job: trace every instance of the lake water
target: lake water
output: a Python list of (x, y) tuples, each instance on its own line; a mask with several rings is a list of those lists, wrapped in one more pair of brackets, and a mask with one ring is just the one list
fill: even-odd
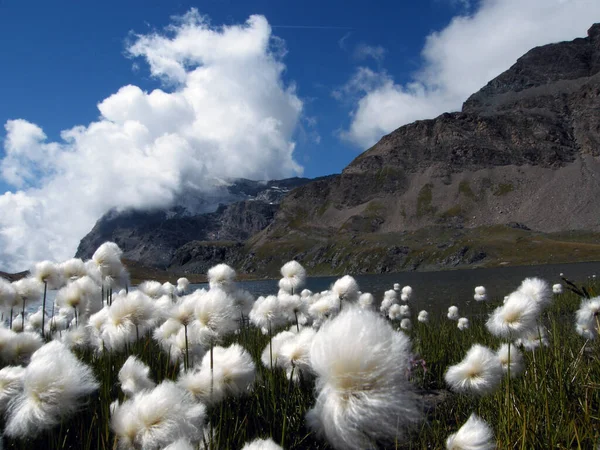
[[(473, 299), (474, 290), (476, 286), (482, 285), (486, 288), (489, 299), (499, 301), (518, 287), (525, 277), (539, 277), (548, 281), (551, 285), (560, 282), (560, 273), (564, 273), (567, 278), (581, 283), (596, 275), (600, 276), (600, 262), (578, 263), (511, 267), (484, 269), (472, 269), (432, 272), (405, 272), (392, 274), (370, 275), (359, 275), (355, 277), (362, 292), (371, 292), (379, 303), (385, 291), (393, 288), (393, 283), (398, 283), (402, 286), (409, 285), (414, 289), (410, 303), (414, 312), (424, 309), (434, 313), (445, 312), (450, 305), (456, 305), (460, 308), (476, 303)], [(276, 295), (278, 290), (278, 280), (239, 281), (239, 286), (249, 291), (257, 297), (261, 295)], [(315, 293), (328, 289), (340, 277), (312, 277), (307, 280), (306, 287)], [(50, 312), (55, 292), (49, 292), (46, 311)], [(27, 305), (27, 310), (31, 312), (37, 310), (41, 302)], [(207, 284), (192, 284), (191, 289), (207, 287)]]

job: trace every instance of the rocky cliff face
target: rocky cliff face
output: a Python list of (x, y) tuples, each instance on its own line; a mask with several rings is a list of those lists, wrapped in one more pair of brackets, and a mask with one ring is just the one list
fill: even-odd
[[(191, 199), (195, 203), (207, 204), (216, 200), (223, 202), (213, 212), (194, 213), (181, 206), (176, 206), (167, 210), (149, 211), (111, 211), (102, 217), (80, 243), (76, 256), (89, 259), (98, 246), (108, 240), (116, 242), (124, 251), (124, 258), (152, 267), (168, 268), (174, 265), (181, 266), (186, 257), (177, 252), (179, 248), (193, 241), (208, 243), (218, 241), (243, 242), (266, 227), (273, 219), (282, 198), (293, 188), (304, 185), (311, 180), (303, 178), (288, 179), (263, 182), (241, 179), (227, 185), (220, 192), (212, 191), (210, 202), (206, 199)], [(190, 203), (190, 199), (186, 199), (185, 203)], [(176, 254), (180, 255), (172, 261)]]
[[(339, 176), (311, 183), (290, 193), (284, 200), (274, 222), (251, 241), (253, 251), (260, 252), (272, 247), (289, 249), (285, 257), (305, 258), (307, 264), (317, 267), (332, 263), (331, 248), (340, 249), (341, 242), (354, 247), (354, 252), (341, 252), (367, 270), (384, 271), (418, 267), (424, 260), (418, 256), (424, 244), (410, 241), (410, 236), (427, 229), (425, 240), (439, 246), (437, 264), (448, 260), (469, 263), (485, 261), (487, 253), (468, 244), (470, 230), (518, 223), (518, 229), (544, 233), (556, 233), (568, 230), (600, 231), (600, 115), (600, 23), (589, 30), (586, 38), (534, 48), (522, 57), (510, 68), (468, 99), (460, 112), (443, 114), (435, 119), (419, 121), (402, 127), (384, 137), (373, 147), (356, 158)], [(366, 260), (368, 249), (387, 263), (378, 268)], [(446, 236), (446, 230), (454, 230), (455, 238)]]
[(357, 158), (339, 175), (316, 180), (285, 180), (266, 185), (242, 179), (227, 188), (230, 201), (215, 212), (191, 215), (184, 210), (114, 213), (102, 218), (81, 244), (77, 255), (87, 257), (103, 240), (112, 239), (124, 248), (127, 257), (145, 264), (192, 272), (205, 272), (210, 266), (224, 261), (247, 273), (275, 275), (281, 264), (294, 257), (314, 274), (365, 273), (480, 265), (524, 264), (598, 259), (600, 252), (600, 49), (600, 24), (595, 24), (585, 38), (534, 48), (466, 101), (461, 112), (446, 113), (432, 120), (418, 121), (395, 130)]

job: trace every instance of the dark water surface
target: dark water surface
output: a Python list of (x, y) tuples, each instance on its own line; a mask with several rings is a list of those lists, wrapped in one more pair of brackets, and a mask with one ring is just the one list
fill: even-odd
[[(393, 288), (393, 283), (398, 283), (402, 286), (409, 285), (413, 288), (413, 296), (410, 301), (413, 310), (445, 311), (449, 305), (465, 306), (473, 303), (474, 288), (481, 285), (485, 287), (490, 300), (501, 300), (518, 287), (525, 277), (541, 277), (551, 284), (560, 283), (560, 273), (564, 274), (568, 279), (583, 282), (597, 274), (600, 276), (600, 262), (576, 263), (510, 267), (483, 269), (469, 269), (431, 272), (405, 272), (392, 274), (370, 275), (359, 275), (355, 277), (362, 292), (371, 292), (379, 303), (385, 291)], [(262, 295), (276, 295), (278, 290), (278, 280), (240, 281), (240, 286), (257, 296)], [(306, 287), (315, 293), (327, 289), (340, 277), (312, 277), (307, 280)], [(206, 284), (196, 284), (192, 287), (206, 287)]]
[[(405, 272), (392, 274), (370, 275), (359, 275), (355, 277), (362, 292), (371, 292), (379, 303), (385, 291), (393, 288), (393, 283), (398, 283), (402, 286), (409, 285), (413, 288), (413, 296), (409, 302), (414, 312), (425, 309), (431, 312), (445, 312), (450, 305), (456, 305), (460, 308), (474, 303), (473, 296), (475, 287), (481, 285), (485, 287), (490, 300), (499, 301), (518, 287), (524, 278), (536, 276), (547, 280), (551, 285), (560, 282), (560, 272), (568, 278), (581, 283), (598, 274), (600, 277), (600, 262), (588, 262), (586, 263), (575, 263), (483, 269), (470, 269), (429, 272)], [(249, 291), (257, 297), (261, 295), (276, 295), (278, 290), (278, 280), (239, 281), (240, 286)], [(316, 293), (327, 289), (340, 277), (309, 277), (305, 287)], [(47, 311), (50, 312), (55, 293), (50, 290), (47, 301)], [(27, 305), (27, 311), (32, 312), (37, 310), (42, 301)], [(207, 284), (192, 284), (191, 288), (207, 287)]]

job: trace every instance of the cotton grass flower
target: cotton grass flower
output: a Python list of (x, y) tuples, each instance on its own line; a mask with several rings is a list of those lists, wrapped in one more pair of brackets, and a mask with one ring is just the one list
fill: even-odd
[(512, 344), (510, 344), (510, 352), (509, 349), (509, 344), (506, 343), (501, 345), (497, 352), (497, 355), (502, 365), (503, 371), (506, 375), (508, 373), (510, 365), (510, 377), (514, 378), (520, 375), (524, 369), (524, 365), (523, 356), (520, 350), (519, 350)]
[(282, 367), (286, 372), (288, 379), (293, 378), (294, 381), (299, 380), (300, 374), (306, 375), (311, 372), (310, 357), (310, 351), (312, 343), (317, 332), (310, 328), (305, 328), (292, 337), (283, 341), (280, 346), (277, 353), (277, 366)]
[(418, 316), (417, 320), (422, 323), (427, 323), (429, 320), (429, 315), (427, 311), (423, 310), (421, 310), (418, 315)]
[(562, 294), (563, 292), (563, 288), (562, 284), (558, 283), (559, 284), (554, 284), (552, 287), (553, 294)]
[(273, 328), (275, 328), (283, 323), (280, 305), (278, 298), (274, 296), (261, 297), (256, 300), (256, 301), (249, 315), (249, 319), (254, 325), (262, 330), (263, 334), (269, 334)]
[(594, 339), (600, 331), (600, 296), (585, 300), (583, 300), (579, 308), (576, 312), (576, 332), (587, 339)]
[(235, 282), (236, 274), (235, 270), (226, 264), (219, 264), (209, 269), (207, 276), (209, 281), (209, 285), (211, 289), (221, 289), (225, 291), (229, 291), (233, 290), (235, 286)]
[(278, 445), (270, 438), (266, 439), (256, 439), (250, 443), (246, 443), (242, 449), (243, 450), (283, 450), (283, 448)]
[(394, 304), (397, 304), (397, 292), (394, 290), (389, 290), (384, 292), (384, 297), (380, 306), (380, 311), (385, 314), (389, 314), (390, 309), (391, 309)]
[(32, 355), (31, 360), (23, 375), (23, 390), (11, 400), (8, 406), (5, 435), (12, 437), (33, 438), (40, 432), (53, 427), (82, 407), (86, 396), (95, 391), (99, 386), (93, 375), (91, 368), (82, 363), (62, 344), (56, 341), (52, 341), (42, 347)]
[(298, 293), (305, 283), (306, 279), (306, 271), (302, 265), (296, 261), (293, 260), (288, 262), (281, 267), (281, 274), (283, 278), (279, 282), (279, 288), (292, 295)]
[(147, 280), (139, 284), (138, 290), (142, 292), (149, 297), (155, 300), (159, 298), (165, 293), (163, 287), (163, 286), (160, 282), (152, 280)]
[(196, 441), (202, 438), (203, 432), (203, 424), (206, 410), (205, 406), (195, 401), (189, 393), (177, 386), (174, 382), (166, 380), (151, 390), (144, 390), (122, 404), (114, 406), (111, 416), (111, 428), (118, 438), (118, 446), (122, 449), (135, 450), (139, 449), (150, 450), (156, 450), (161, 449), (179, 439), (184, 438)]
[(43, 340), (39, 334), (32, 332), (21, 332), (13, 335), (2, 348), (0, 355), (4, 361), (13, 364), (27, 364), (34, 353), (43, 346)]
[(552, 293), (551, 289), (549, 285), (546, 281), (539, 278), (533, 277), (535, 278), (526, 278), (517, 290), (531, 297), (538, 303), (541, 308), (546, 307), (551, 302), (552, 298)]
[(188, 292), (187, 291), (190, 283), (188, 279), (184, 277), (182, 277), (177, 280), (177, 291), (178, 295), (183, 295)]
[(374, 296), (370, 293), (363, 293), (359, 296), (358, 305), (363, 309), (370, 309), (373, 307), (374, 301)]
[(296, 336), (296, 333), (287, 330), (278, 333), (271, 339), (270, 343), (266, 346), (261, 355), (261, 361), (265, 367), (269, 368), (274, 367), (278, 365), (283, 365), (284, 363), (279, 363), (279, 359), (280, 351), (282, 346), (287, 340), (292, 339)]
[(86, 267), (82, 259), (78, 258), (73, 258), (63, 262), (59, 265), (59, 269), (62, 273), (63, 277), (68, 281), (72, 281), (76, 279), (87, 275)]
[(458, 307), (454, 306), (450, 306), (448, 309), (448, 311), (447, 316), (449, 320), (458, 320), (459, 318), (459, 312)]
[(92, 257), (92, 260), (97, 267), (100, 273), (103, 278), (110, 278), (111, 280), (119, 279), (122, 274), (123, 267), (121, 261), (122, 251), (116, 243), (112, 242), (105, 242), (95, 251)]
[(307, 413), (307, 424), (320, 435), (326, 437), (332, 447), (339, 449), (357, 449), (374, 448), (375, 442), (384, 443), (404, 439), (407, 426), (419, 420), (420, 411), (406, 376), (409, 366), (410, 341), (403, 333), (394, 331), (387, 321), (373, 312), (361, 310), (355, 307), (348, 307), (332, 320), (325, 323), (314, 338), (311, 350), (311, 367), (318, 377), (316, 384), (317, 397), (315, 406)]
[(157, 385), (149, 377), (150, 368), (145, 364), (134, 356), (131, 354), (121, 368), (118, 374), (119, 383), (124, 394), (128, 397), (132, 397), (142, 390), (152, 389)]
[(445, 380), (452, 390), (461, 393), (470, 393), (479, 395), (483, 395), (491, 393), (498, 387), (502, 378), (502, 366), (496, 354), (488, 348), (478, 344), (474, 344), (461, 362), (450, 367), (445, 374)]
[(511, 339), (518, 338), (532, 332), (535, 328), (540, 314), (540, 307), (541, 303), (535, 300), (530, 296), (520, 291), (515, 291), (509, 295), (503, 306), (499, 307), (491, 314), (486, 326), (493, 335), (503, 338)]
[(408, 331), (410, 331), (412, 328), (412, 323), (410, 319), (408, 318), (403, 318), (401, 321), (400, 325), (401, 329)]
[(486, 422), (473, 413), (462, 427), (455, 433), (449, 436), (446, 442), (446, 450), (494, 450), (496, 446), (492, 429)]
[(410, 300), (412, 296), (413, 292), (413, 290), (411, 286), (404, 286), (402, 289), (401, 293), (401, 297), (400, 297), (402, 301), (406, 302)]
[(548, 346), (549, 342), (547, 336), (547, 332), (546, 328), (538, 324), (535, 328), (526, 333), (526, 334), (515, 340), (515, 345), (522, 346), (525, 350), (532, 351), (536, 349), (541, 346)]
[(390, 320), (396, 320), (402, 317), (400, 305), (398, 304), (392, 304), (388, 311), (388, 316)]
[(228, 396), (239, 396), (246, 392), (254, 382), (256, 375), (255, 365), (249, 353), (237, 343), (225, 348), (219, 346), (213, 348), (213, 360), (211, 369), (211, 355), (207, 353), (204, 357), (199, 367), (195, 367), (192, 371), (181, 375), (178, 381), (178, 385), (190, 392), (195, 398), (204, 403), (209, 405), (218, 403)]
[(474, 296), (474, 300), (479, 301), (483, 301), (487, 300), (487, 295), (486, 290), (484, 286), (476, 286), (475, 289)]
[(163, 448), (165, 449), (162, 450), (196, 450), (196, 447), (192, 446), (192, 445), (187, 439), (181, 438)]
[(348, 275), (345, 275), (334, 283), (331, 289), (332, 293), (338, 297), (340, 301), (340, 306), (342, 301), (349, 302), (353, 302), (358, 300), (359, 295), (359, 288), (358, 284), (354, 278)]
[(20, 366), (6, 366), (0, 370), (0, 414), (4, 414), (8, 406), (9, 402), (21, 392), (23, 388), (23, 379), (25, 372), (25, 368)]
[(470, 325), (469, 320), (468, 318), (462, 317), (458, 319), (458, 321), (457, 326), (459, 330), (463, 331), (469, 328)]

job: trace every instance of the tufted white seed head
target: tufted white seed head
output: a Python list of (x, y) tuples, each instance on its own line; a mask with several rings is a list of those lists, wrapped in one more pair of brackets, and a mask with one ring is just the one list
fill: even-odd
[(359, 297), (358, 304), (361, 308), (366, 309), (370, 309), (373, 307), (374, 301), (374, 296), (370, 293), (362, 293)]
[(265, 367), (270, 368), (272, 363), (273, 367), (280, 365), (279, 360), (280, 351), (283, 344), (289, 339), (291, 339), (296, 336), (296, 333), (289, 331), (283, 331), (276, 334), (271, 340), (271, 344), (267, 344), (261, 355), (261, 361)]
[(450, 367), (445, 374), (445, 380), (452, 390), (461, 393), (470, 393), (480, 395), (488, 394), (494, 391), (500, 383), (503, 373), (501, 364), (495, 353), (488, 348), (478, 344), (474, 344), (461, 362)]
[(492, 450), (496, 449), (496, 445), (494, 441), (493, 431), (487, 423), (473, 413), (464, 425), (459, 429), (457, 433), (451, 434), (446, 441), (446, 450)]
[(509, 365), (510, 367), (510, 374), (511, 378), (515, 378), (521, 374), (524, 368), (523, 356), (520, 350), (519, 350), (512, 344), (510, 344), (510, 357), (509, 354), (509, 344), (506, 343), (501, 345), (497, 352), (497, 355), (502, 365), (504, 373), (508, 373)]
[(339, 312), (340, 308), (340, 301), (338, 297), (334, 294), (329, 293), (322, 296), (319, 299), (309, 306), (308, 311), (309, 315), (316, 321), (322, 322), (326, 320), (335, 316)]
[[(28, 322), (32, 329), (35, 330), (41, 330), (43, 313), (41, 306), (35, 313), (30, 314), (28, 318)], [(45, 322), (49, 321), (48, 320), (48, 316), (46, 313), (45, 318)]]
[(26, 277), (12, 283), (14, 287), (21, 302), (25, 301), (27, 302), (36, 301), (40, 299), (42, 295), (43, 291), (43, 285), (40, 281), (33, 277)]
[(235, 283), (236, 274), (235, 270), (226, 264), (219, 264), (209, 269), (207, 276), (209, 281), (209, 285), (211, 289), (221, 289), (227, 291), (234, 289)]
[(138, 290), (140, 291), (149, 297), (153, 299), (157, 299), (161, 297), (164, 293), (163, 286), (160, 282), (152, 280), (144, 281), (138, 285)]
[(46, 283), (49, 290), (50, 289), (57, 289), (61, 287), (65, 282), (60, 266), (53, 262), (49, 261), (43, 261), (35, 264), (32, 273), (33, 277), (41, 283)]
[(484, 301), (487, 299), (487, 295), (486, 290), (484, 286), (478, 286), (476, 287), (475, 288), (474, 299), (477, 301)]
[(149, 377), (150, 368), (136, 357), (131, 354), (121, 368), (118, 374), (119, 383), (124, 394), (128, 397), (132, 397), (143, 390), (153, 389), (156, 384)]
[(163, 283), (162, 286), (162, 290), (165, 295), (173, 296), (174, 295), (176, 290), (176, 286), (171, 283), (167, 281), (168, 282)]
[(418, 321), (422, 323), (427, 323), (429, 320), (429, 315), (427, 311), (423, 310), (421, 310), (418, 315)]
[(96, 250), (92, 257), (92, 260), (95, 264), (102, 277), (105, 278), (118, 279), (120, 276), (123, 269), (121, 258), (123, 252), (115, 242), (105, 242)]
[(214, 334), (215, 338), (219, 339), (238, 328), (238, 313), (235, 306), (233, 297), (226, 291), (219, 289), (212, 289), (209, 291), (198, 295), (198, 300), (195, 307), (194, 314), (195, 321), (202, 327), (206, 328)]
[(10, 401), (8, 407), (5, 434), (12, 437), (33, 438), (42, 431), (51, 428), (81, 408), (86, 397), (97, 389), (99, 385), (95, 379), (91, 368), (81, 362), (62, 344), (57, 341), (52, 341), (42, 347), (33, 354), (30, 362), (23, 375), (23, 390)]
[(286, 372), (288, 379), (292, 377), (294, 381), (299, 380), (300, 374), (307, 374), (311, 372), (310, 359), (310, 350), (316, 331), (310, 328), (304, 328), (299, 333), (295, 334), (290, 338), (283, 341), (278, 349), (277, 362), (277, 366), (282, 367)]
[(541, 346), (548, 346), (549, 344), (547, 336), (547, 332), (546, 328), (538, 324), (536, 327), (521, 337), (515, 340), (515, 345), (521, 346), (526, 350), (531, 351)]
[(10, 337), (2, 347), (0, 355), (3, 361), (9, 363), (22, 365), (28, 363), (33, 353), (43, 346), (43, 341), (41, 337), (38, 333), (25, 331), (14, 334)]
[(181, 438), (180, 438), (164, 448), (163, 450), (196, 450), (196, 449), (187, 439)]
[(18, 305), (20, 301), (17, 295), (17, 292), (13, 284), (4, 279), (5, 278), (0, 277), (0, 307), (4, 307), (8, 309)]
[(287, 293), (284, 293), (278, 297), (281, 313), (285, 321), (295, 323), (297, 317), (299, 324), (303, 325), (307, 323), (308, 307), (308, 303), (298, 295), (291, 295)]
[(317, 376), (316, 388), (317, 396), (315, 405), (307, 414), (307, 424), (320, 435), (325, 437), (335, 449), (346, 449), (374, 448), (376, 442), (383, 444), (403, 439), (408, 426), (419, 420), (420, 412), (406, 374), (409, 367), (410, 341), (403, 333), (394, 331), (387, 321), (374, 312), (348, 306), (338, 316), (323, 325), (314, 338), (310, 353), (312, 369)]
[(65, 346), (71, 350), (73, 349), (77, 349), (81, 350), (86, 348), (91, 342), (89, 335), (90, 330), (83, 325), (79, 325), (79, 326), (71, 328), (57, 335), (54, 335), (54, 339), (60, 340)]
[(412, 323), (410, 319), (408, 318), (403, 318), (401, 321), (400, 325), (401, 329), (408, 331), (410, 331), (412, 328)]
[(62, 273), (62, 276), (68, 281), (72, 281), (76, 279), (87, 275), (87, 270), (85, 265), (81, 258), (72, 258), (59, 264), (59, 269)]
[(393, 290), (398, 291), (402, 290), (401, 289), (401, 285), (398, 283), (394, 283), (393, 286)]
[(486, 324), (486, 326), (493, 335), (503, 338), (513, 339), (521, 337), (535, 330), (540, 313), (540, 303), (536, 301), (530, 296), (520, 291), (515, 291), (509, 295), (503, 306), (497, 308), (490, 316)]
[(165, 380), (153, 389), (140, 391), (137, 395), (121, 404), (112, 406), (111, 427), (118, 439), (120, 448), (133, 449), (158, 449), (167, 446), (183, 436), (193, 441), (201, 440), (203, 433), (203, 425), (206, 409), (204, 405), (195, 401), (191, 395), (171, 381)]
[(340, 299), (347, 302), (353, 302), (358, 300), (359, 294), (359, 287), (355, 279), (349, 275), (345, 275), (334, 283), (331, 289), (332, 292)]
[(184, 277), (182, 277), (177, 280), (177, 289), (178, 295), (182, 295), (186, 294), (189, 287), (190, 283), (188, 279)]
[(412, 297), (413, 291), (412, 287), (407, 285), (402, 288), (401, 295), (402, 293), (404, 297), (407, 299), (402, 301), (407, 301)]
[(447, 317), (451, 320), (458, 320), (460, 316), (459, 315), (458, 307), (454, 306), (450, 306), (448, 309)]
[(283, 450), (283, 448), (278, 445), (270, 438), (266, 439), (256, 439), (250, 443), (246, 443), (242, 449), (243, 450)]
[(6, 366), (0, 370), (0, 414), (4, 415), (10, 401), (23, 390), (23, 377), (25, 372), (25, 368), (21, 366)]
[(201, 364), (189, 372), (182, 374), (178, 381), (178, 385), (190, 392), (196, 399), (208, 405), (213, 405), (219, 403), (227, 396), (239, 396), (247, 392), (254, 382), (256, 374), (255, 365), (250, 354), (237, 343), (225, 348), (217, 346), (213, 348), (213, 371), (210, 367), (210, 353), (206, 354), (202, 360)]
[(298, 294), (300, 290), (305, 283), (306, 279), (306, 271), (302, 265), (296, 261), (293, 260), (288, 262), (281, 267), (281, 274), (283, 278), (279, 282), (279, 288), (290, 294)]
[(582, 300), (580, 307), (576, 312), (576, 332), (587, 339), (594, 339), (600, 331), (599, 327), (600, 319), (600, 296), (585, 300)]
[(552, 292), (549, 285), (546, 281), (539, 278), (533, 277), (535, 278), (526, 278), (517, 290), (532, 298), (539, 304), (541, 308), (549, 305), (552, 299)]
[(562, 284), (558, 283), (559, 284), (554, 284), (552, 287), (553, 294), (562, 294), (563, 292), (563, 288)]
[(257, 327), (263, 329), (263, 334), (267, 334), (270, 327), (271, 331), (284, 322), (278, 298), (274, 296), (261, 297), (261, 295), (255, 302), (252, 309), (249, 314), (250, 321)]
[(306, 299), (307, 298), (312, 296), (314, 294), (308, 289), (303, 289), (300, 294), (302, 298)]
[(468, 318), (462, 317), (458, 319), (457, 328), (458, 326), (459, 330), (463, 331), (469, 328), (470, 325), (469, 322)]
[(384, 297), (380, 305), (380, 311), (385, 314), (387, 314), (392, 306), (396, 304), (397, 304), (397, 300), (395, 297), (387, 296), (384, 295)]
[(400, 305), (396, 304), (392, 304), (394, 305), (391, 305), (388, 311), (388, 316), (390, 320), (396, 320), (402, 317)]
[(236, 317), (242, 315), (246, 317), (248, 316), (254, 305), (255, 299), (254, 295), (248, 291), (243, 289), (237, 289), (231, 293), (232, 298), (234, 302), (234, 306), (236, 310)]

